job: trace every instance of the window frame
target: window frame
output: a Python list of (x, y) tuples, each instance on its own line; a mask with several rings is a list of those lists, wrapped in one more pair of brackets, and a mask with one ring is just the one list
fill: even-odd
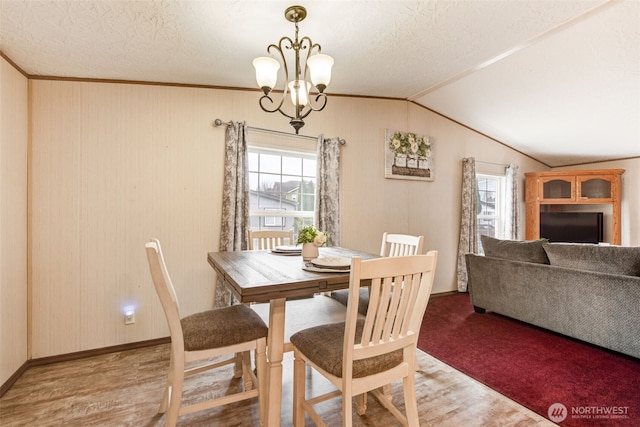
[[(479, 209), (476, 215), (477, 223), (479, 224), (481, 220), (495, 220), (495, 228), (493, 237), (500, 239), (504, 238), (506, 214), (506, 176), (504, 175), (485, 173), (476, 173), (476, 189), (478, 203), (480, 200), (480, 194), (479, 179), (492, 180), (497, 182), (495, 206), (495, 213), (491, 215), (481, 213), (481, 209)], [(478, 242), (480, 242), (480, 227), (478, 227)]]
[[(310, 175), (303, 169), (299, 175), (284, 174), (281, 167), (279, 177), (290, 176), (300, 177), (301, 182), (306, 178), (313, 178), (315, 181), (315, 186), (313, 194), (313, 210), (296, 210), (271, 208), (252, 209), (250, 205), (249, 218), (251, 220), (257, 218), (258, 227), (262, 230), (278, 228), (281, 229), (287, 229), (286, 222), (286, 218), (294, 218), (294, 223), (292, 226), (295, 232), (296, 227), (295, 218), (302, 218), (302, 226), (307, 225), (315, 224), (316, 220), (317, 180), (317, 166)], [(314, 151), (296, 150), (288, 148), (270, 147), (266, 147), (260, 144), (256, 145), (250, 143), (247, 145), (248, 157), (252, 154), (259, 154), (273, 155), (281, 157), (292, 157), (316, 161), (317, 165), (317, 153)], [(274, 174), (270, 172), (264, 172), (260, 170), (260, 164), (258, 164), (258, 170), (252, 170), (249, 165), (247, 171), (248, 177), (252, 173)], [(267, 218), (280, 218), (280, 224), (267, 224)]]

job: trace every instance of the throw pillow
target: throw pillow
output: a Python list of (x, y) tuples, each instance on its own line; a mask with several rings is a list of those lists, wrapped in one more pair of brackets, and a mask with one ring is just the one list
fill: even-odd
[(569, 268), (615, 274), (634, 276), (640, 276), (640, 247), (601, 246), (597, 245), (562, 243), (545, 243), (543, 247), (550, 261), (551, 265)]
[(545, 240), (533, 240), (527, 241), (507, 240), (503, 240), (483, 235), (480, 236), (485, 256), (511, 260), (544, 264), (550, 264), (542, 245)]

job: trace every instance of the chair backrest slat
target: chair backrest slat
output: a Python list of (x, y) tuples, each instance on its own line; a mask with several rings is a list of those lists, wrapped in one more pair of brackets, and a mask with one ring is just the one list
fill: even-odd
[(278, 246), (287, 245), (293, 245), (293, 230), (287, 230), (279, 231), (277, 230), (247, 230), (248, 244), (248, 250), (271, 250)]
[(422, 254), (424, 242), (424, 236), (416, 236), (400, 234), (391, 234), (385, 232), (383, 235), (381, 248), (380, 252), (380, 256), (389, 257), (415, 255)]
[(391, 338), (396, 339), (401, 331), (397, 328), (402, 325), (403, 307), (406, 307), (406, 299), (402, 287), (395, 286), (396, 283), (402, 283), (406, 276), (398, 276), (393, 279), (393, 287), (394, 289), (391, 294), (390, 303), (386, 316), (387, 317), (383, 334), (380, 338), (381, 340), (386, 341)]

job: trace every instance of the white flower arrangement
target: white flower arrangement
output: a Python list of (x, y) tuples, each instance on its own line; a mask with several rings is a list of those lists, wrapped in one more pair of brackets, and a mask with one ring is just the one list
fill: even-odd
[(301, 229), (298, 236), (297, 244), (312, 243), (316, 246), (321, 246), (326, 244), (329, 238), (329, 234), (325, 232), (318, 231), (314, 226), (308, 226)]

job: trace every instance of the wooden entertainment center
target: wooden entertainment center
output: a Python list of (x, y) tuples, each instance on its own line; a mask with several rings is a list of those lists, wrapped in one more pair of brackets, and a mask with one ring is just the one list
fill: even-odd
[(582, 170), (535, 172), (525, 173), (526, 229), (526, 240), (540, 239), (540, 212), (561, 212), (577, 205), (610, 205), (612, 210), (612, 244), (621, 245), (621, 213), (620, 209), (621, 197), (621, 176), (625, 169), (606, 169), (604, 170)]

